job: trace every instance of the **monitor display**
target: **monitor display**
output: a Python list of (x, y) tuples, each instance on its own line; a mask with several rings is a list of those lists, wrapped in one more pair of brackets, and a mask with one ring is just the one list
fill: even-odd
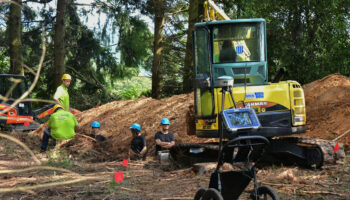
[(223, 115), (224, 121), (228, 130), (234, 132), (243, 129), (256, 129), (260, 127), (260, 124), (257, 116), (253, 108), (239, 108), (237, 109), (227, 109), (223, 111)]
[(249, 115), (249, 112), (245, 111), (247, 112), (234, 112), (229, 115), (228, 116), (229, 120), (233, 126), (247, 126), (252, 125), (252, 122)]

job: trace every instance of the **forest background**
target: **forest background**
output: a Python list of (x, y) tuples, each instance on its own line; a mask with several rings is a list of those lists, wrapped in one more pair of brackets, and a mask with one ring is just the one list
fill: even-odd
[[(86, 1), (64, 0), (13, 0), (0, 2), (0, 73), (23, 74), (27, 79), (29, 84), (33, 81), (42, 52), (42, 37), (45, 38), (47, 50), (38, 84), (31, 94), (32, 98), (51, 99), (63, 73), (70, 73), (73, 78), (70, 89), (71, 106), (83, 110), (96, 106), (98, 102), (105, 103), (116, 100), (137, 98), (142, 95), (160, 98), (193, 91), (192, 34), (193, 24), (203, 20), (203, 0), (96, 0)], [(265, 18), (267, 23), (267, 52), (270, 81), (281, 67), (287, 71), (285, 79), (296, 80), (302, 84), (308, 83), (332, 73), (339, 73), (350, 77), (350, 0), (332, 0), (328, 1), (308, 0), (289, 1), (277, 0), (253, 0), (249, 1), (239, 0), (217, 0), (216, 2), (231, 19), (250, 18)], [(37, 103), (33, 106), (41, 107), (42, 103)]]

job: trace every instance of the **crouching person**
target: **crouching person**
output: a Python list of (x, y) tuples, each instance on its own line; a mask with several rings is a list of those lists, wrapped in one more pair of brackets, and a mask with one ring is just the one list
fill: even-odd
[(89, 137), (96, 139), (96, 141), (101, 142), (105, 141), (106, 139), (103, 135), (99, 134), (100, 132), (100, 123), (96, 121), (94, 121), (91, 125), (92, 132), (87, 136), (91, 136)]
[(129, 158), (134, 159), (140, 159), (144, 160), (146, 159), (147, 149), (145, 137), (141, 134), (141, 127), (139, 124), (135, 123), (130, 127), (130, 128), (132, 135), (131, 145), (131, 149), (129, 151)]
[(44, 130), (44, 132), (41, 145), (41, 152), (45, 152), (50, 138), (54, 139), (55, 143), (57, 141), (60, 143), (64, 142), (64, 141), (72, 139), (75, 135), (75, 128), (77, 127), (78, 123), (76, 119), (73, 114), (67, 111), (65, 111), (61, 105), (56, 104), (54, 107), (54, 113), (50, 116), (48, 124), (48, 128)]

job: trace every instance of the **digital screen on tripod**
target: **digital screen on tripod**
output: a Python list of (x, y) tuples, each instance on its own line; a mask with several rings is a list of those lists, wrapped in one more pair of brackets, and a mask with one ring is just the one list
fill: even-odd
[(252, 129), (250, 128), (256, 129), (260, 127), (260, 124), (257, 116), (255, 113), (254, 109), (250, 108), (239, 108), (237, 109), (227, 109), (223, 111), (223, 118), (227, 129), (232, 132), (237, 131), (243, 129)]

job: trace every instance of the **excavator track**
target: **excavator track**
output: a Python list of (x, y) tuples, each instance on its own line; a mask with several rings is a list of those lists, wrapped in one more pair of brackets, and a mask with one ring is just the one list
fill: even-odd
[[(327, 140), (303, 137), (276, 137), (269, 139), (271, 143), (269, 147), (268, 146), (264, 156), (261, 160), (262, 163), (271, 164), (275, 164), (276, 162), (288, 165), (296, 165), (309, 168), (319, 168), (324, 165), (339, 164), (344, 164), (345, 153), (342, 144), (339, 143), (339, 150), (334, 153), (333, 150), (337, 142)], [(204, 162), (216, 162), (218, 158), (219, 147), (218, 143), (194, 143), (192, 144), (179, 144), (170, 149), (171, 157), (175, 164), (181, 167), (190, 166), (195, 163)]]
[(334, 147), (336, 146), (336, 142), (334, 141), (315, 138), (301, 137), (277, 137), (272, 139), (275, 142), (285, 144), (286, 142), (289, 143), (293, 143), (297, 145), (303, 146), (307, 149), (313, 149), (318, 148), (322, 153), (322, 159), (323, 165), (332, 164), (344, 164), (345, 152), (342, 144), (340, 142), (339, 145), (339, 150), (336, 152), (334, 152)]
[(180, 167), (190, 166), (196, 163), (205, 162), (216, 162), (218, 158), (219, 147), (218, 143), (190, 143), (188, 144), (178, 144), (172, 147), (170, 150), (171, 159), (174, 161), (173, 163)]

